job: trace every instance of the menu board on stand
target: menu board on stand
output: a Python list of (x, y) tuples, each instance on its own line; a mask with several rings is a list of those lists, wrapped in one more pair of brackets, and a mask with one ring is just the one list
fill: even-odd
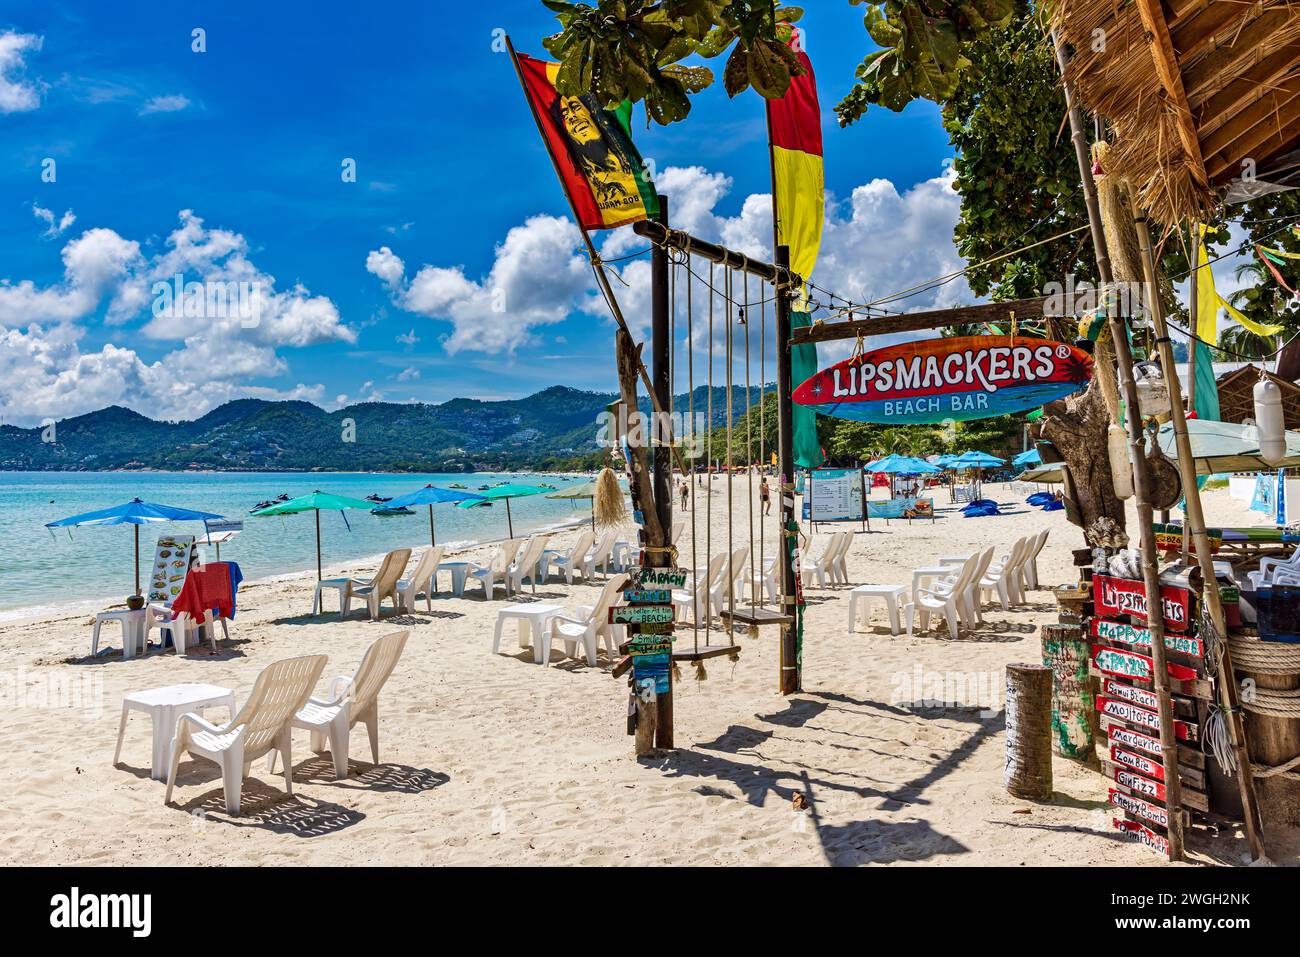
[(147, 596), (149, 602), (169, 604), (178, 597), (190, 568), (197, 558), (194, 535), (173, 535), (160, 537), (157, 543), (154, 561), (150, 572)]

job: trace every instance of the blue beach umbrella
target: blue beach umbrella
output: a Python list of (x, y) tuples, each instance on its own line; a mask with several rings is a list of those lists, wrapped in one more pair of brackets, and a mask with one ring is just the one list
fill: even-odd
[(866, 471), (890, 474), (921, 474), (936, 473), (942, 471), (940, 467), (917, 457), (892, 454), (866, 466)]
[(134, 526), (135, 554), (135, 595), (141, 595), (139, 568), (139, 525), (172, 521), (204, 521), (222, 519), (222, 515), (145, 502), (136, 498), (124, 504), (68, 517), (46, 524), (47, 528), (83, 526), (105, 526), (129, 524)]
[(411, 493), (397, 497), (384, 504), (391, 508), (407, 507), (422, 505), (428, 506), (431, 546), (436, 545), (433, 504), (452, 503), (485, 498), (483, 496), (467, 491), (442, 488), (429, 484)]
[(1005, 460), (981, 451), (968, 451), (958, 456), (953, 460), (952, 465), (959, 468), (975, 468), (979, 469), (995, 467), (1005, 464)]
[(1012, 459), (1012, 464), (1021, 467), (1028, 467), (1037, 466), (1042, 464), (1041, 456), (1036, 447), (1032, 448), (1019, 454)]

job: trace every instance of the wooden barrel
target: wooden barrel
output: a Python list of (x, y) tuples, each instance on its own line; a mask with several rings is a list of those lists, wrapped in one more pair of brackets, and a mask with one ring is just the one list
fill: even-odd
[(1007, 665), (1005, 703), (1006, 727), (1006, 761), (1004, 771), (1004, 783), (1011, 796), (1032, 800), (1048, 800), (1052, 793), (1052, 669), (1041, 664), (1017, 663)]
[(1239, 681), (1240, 702), (1243, 709), (1248, 750), (1252, 765), (1263, 766), (1255, 774), (1256, 790), (1266, 834), (1270, 826), (1300, 827), (1300, 766), (1285, 774), (1270, 774), (1267, 769), (1285, 765), (1300, 756), (1300, 715), (1283, 713), (1286, 708), (1278, 708), (1279, 701), (1295, 703), (1297, 694), (1277, 696), (1276, 692), (1296, 692), (1300, 687), (1300, 645), (1265, 641), (1254, 638), (1232, 637), (1231, 642), (1234, 669)]
[(1056, 755), (1084, 762), (1093, 768), (1100, 767), (1095, 752), (1094, 696), (1089, 670), (1089, 644), (1082, 625), (1045, 624), (1041, 629), (1043, 663), (1052, 670), (1051, 714), (1052, 750)]

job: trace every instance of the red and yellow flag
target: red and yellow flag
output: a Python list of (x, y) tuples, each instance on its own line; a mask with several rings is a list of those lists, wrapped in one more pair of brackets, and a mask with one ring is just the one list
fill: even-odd
[(783, 99), (767, 101), (771, 142), (777, 241), (790, 247), (791, 269), (807, 280), (816, 264), (822, 235), (824, 215), (824, 180), (821, 124), (815, 77), (809, 57), (799, 46), (797, 30), (790, 41), (804, 72), (793, 78)]
[(586, 230), (611, 228), (651, 218), (658, 214), (657, 195), (646, 174), (643, 162), (631, 139), (629, 125), (631, 106), (628, 102), (616, 109), (602, 109), (589, 94), (577, 97), (559, 95), (554, 83), (560, 64), (545, 62), (520, 54), (514, 54), (523, 86), (547, 147), (580, 225)]

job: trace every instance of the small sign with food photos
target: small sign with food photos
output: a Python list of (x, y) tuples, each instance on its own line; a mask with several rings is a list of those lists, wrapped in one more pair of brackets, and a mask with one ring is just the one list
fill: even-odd
[(148, 601), (169, 604), (179, 596), (189, 570), (196, 558), (195, 536), (191, 535), (160, 536), (157, 543), (154, 562), (150, 574), (148, 594)]

